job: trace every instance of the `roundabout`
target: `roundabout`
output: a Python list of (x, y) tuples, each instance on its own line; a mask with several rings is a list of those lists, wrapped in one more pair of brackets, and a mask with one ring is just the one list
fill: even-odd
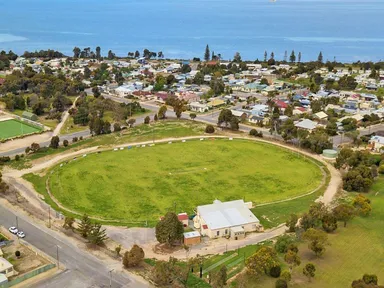
[(322, 170), (312, 159), (278, 146), (262, 142), (240, 139), (213, 139), (205, 138), (204, 142), (198, 139), (151, 145), (126, 146), (121, 149), (102, 151), (78, 157), (55, 166), (49, 171), (48, 186), (51, 194), (62, 206), (79, 214), (86, 213), (91, 216), (103, 219), (122, 221), (155, 221), (167, 211), (186, 212), (192, 215), (196, 206), (212, 203), (216, 198), (224, 201), (243, 199), (257, 205), (299, 197), (317, 189), (324, 184), (324, 176)]

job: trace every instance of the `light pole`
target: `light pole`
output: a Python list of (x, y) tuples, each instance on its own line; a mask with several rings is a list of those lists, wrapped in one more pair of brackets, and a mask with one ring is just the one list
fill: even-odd
[(59, 248), (61, 248), (57, 245), (56, 244), (56, 249), (57, 263), (57, 267), (59, 270)]
[(18, 216), (16, 216), (16, 227), (18, 231)]
[(110, 281), (110, 288), (112, 287), (112, 271), (114, 271), (114, 269), (113, 269), (109, 271)]

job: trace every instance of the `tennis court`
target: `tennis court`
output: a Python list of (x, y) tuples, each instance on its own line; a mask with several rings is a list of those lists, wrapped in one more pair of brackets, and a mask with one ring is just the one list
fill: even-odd
[(36, 133), (40, 132), (41, 130), (40, 128), (29, 125), (23, 122), (12, 119), (1, 121), (0, 122), (0, 140), (8, 139), (27, 134)]

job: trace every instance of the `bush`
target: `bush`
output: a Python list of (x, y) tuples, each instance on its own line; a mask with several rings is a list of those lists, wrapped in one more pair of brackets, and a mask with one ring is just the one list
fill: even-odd
[(213, 125), (208, 124), (206, 127), (205, 132), (211, 134), (215, 132), (215, 130), (213, 126)]
[(281, 267), (279, 266), (274, 266), (270, 269), (270, 273), (269, 273), (271, 277), (276, 278), (280, 277), (281, 271)]
[(137, 245), (135, 244), (131, 249), (130, 251), (126, 251), (123, 257), (123, 265), (127, 268), (138, 266), (142, 261), (143, 260), (145, 255), (143, 249)]
[(69, 143), (68, 140), (64, 140), (63, 142), (63, 146), (66, 147), (70, 144)]
[(21, 255), (21, 254), (19, 250), (18, 250), (16, 252), (15, 250), (15, 255), (18, 259)]
[(74, 137), (72, 140), (72, 143), (76, 143), (78, 141), (78, 137)]
[(79, 140), (81, 140), (79, 141), (83, 140), (83, 136), (80, 136)]
[(283, 272), (282, 270), (282, 274), (281, 272), (280, 278), (286, 281), (287, 283), (291, 281), (291, 276), (292, 278), (290, 271), (286, 270), (284, 270)]
[(148, 116), (146, 116), (144, 120), (144, 124), (149, 124), (150, 122), (150, 117)]
[(275, 284), (275, 287), (278, 288), (287, 288), (288, 286), (287, 282), (286, 281), (282, 279), (278, 279)]
[(262, 138), (263, 137), (263, 133), (261, 131), (259, 132), (255, 129), (251, 129), (249, 133), (250, 136), (258, 137)]
[(118, 132), (121, 131), (121, 127), (119, 123), (114, 123), (113, 127), (115, 128), (113, 128), (114, 132)]
[(16, 161), (19, 161), (20, 160), (20, 156), (18, 155), (16, 155), (15, 158)]
[(288, 250), (288, 246), (293, 243), (294, 243), (294, 239), (291, 236), (287, 235), (283, 235), (279, 237), (278, 238), (275, 244), (275, 250), (280, 253), (286, 253)]
[(380, 165), (378, 171), (380, 174), (384, 174), (384, 164), (382, 165)]

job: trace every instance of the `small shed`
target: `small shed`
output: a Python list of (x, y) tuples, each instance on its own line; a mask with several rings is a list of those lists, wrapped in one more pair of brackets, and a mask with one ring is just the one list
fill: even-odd
[(25, 110), (22, 114), (22, 117), (29, 120), (36, 121), (38, 120), (38, 117), (34, 114), (30, 112), (26, 111)]
[(230, 229), (230, 233), (231, 239), (237, 240), (242, 239), (246, 238), (245, 237), (245, 232), (243, 228), (239, 226), (235, 226)]
[(190, 232), (185, 232), (184, 235), (184, 245), (195, 245), (200, 243), (201, 241), (201, 236), (199, 232), (197, 231), (194, 231)]

